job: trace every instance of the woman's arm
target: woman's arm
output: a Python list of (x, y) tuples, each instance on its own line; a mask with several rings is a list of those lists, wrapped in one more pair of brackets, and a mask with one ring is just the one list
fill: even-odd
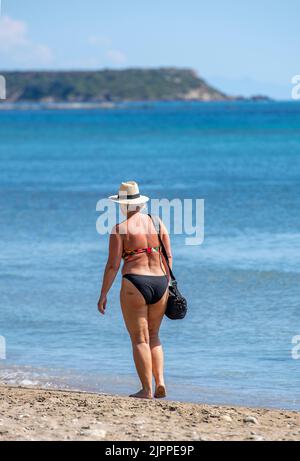
[(103, 315), (105, 312), (107, 301), (107, 296), (108, 292), (111, 287), (119, 269), (122, 257), (122, 251), (123, 245), (121, 236), (115, 231), (113, 231), (110, 236), (109, 247), (109, 254), (103, 277), (101, 292), (100, 297), (98, 303), (98, 309)]

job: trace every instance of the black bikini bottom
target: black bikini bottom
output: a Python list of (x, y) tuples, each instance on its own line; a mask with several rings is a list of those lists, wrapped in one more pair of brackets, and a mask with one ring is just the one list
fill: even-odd
[(122, 277), (129, 280), (140, 292), (143, 296), (147, 304), (155, 304), (161, 299), (165, 292), (168, 286), (168, 279), (167, 275), (159, 276), (155, 276), (132, 274), (126, 274)]

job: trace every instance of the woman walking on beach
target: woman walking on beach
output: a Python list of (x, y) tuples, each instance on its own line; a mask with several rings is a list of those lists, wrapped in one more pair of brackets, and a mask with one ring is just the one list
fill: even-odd
[[(131, 181), (121, 184), (118, 195), (109, 198), (119, 204), (126, 219), (114, 227), (110, 235), (109, 254), (104, 273), (100, 298), (98, 304), (99, 311), (104, 314), (106, 309), (108, 292), (111, 287), (119, 269), (122, 257), (124, 261), (122, 272), (122, 283), (120, 297), (122, 311), (125, 323), (131, 339), (135, 366), (142, 385), (142, 390), (130, 396), (140, 398), (153, 398), (152, 374), (155, 380), (155, 388), (154, 397), (161, 398), (166, 396), (163, 366), (163, 351), (159, 336), (160, 325), (166, 309), (169, 279), (167, 265), (162, 255), (157, 231), (150, 216), (141, 212), (144, 205), (150, 198), (140, 195), (137, 183)], [(160, 235), (167, 252), (170, 267), (172, 263), (172, 259), (169, 235), (164, 225), (160, 220)]]

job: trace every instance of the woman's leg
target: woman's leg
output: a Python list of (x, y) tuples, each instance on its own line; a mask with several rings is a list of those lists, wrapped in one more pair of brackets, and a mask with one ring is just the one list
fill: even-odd
[(165, 312), (168, 295), (168, 288), (164, 295), (158, 303), (148, 306), (148, 320), (149, 336), (150, 346), (152, 358), (152, 368), (154, 379), (155, 379), (156, 387), (154, 397), (165, 397), (166, 395), (164, 377), (164, 362), (163, 349), (159, 337), (159, 331), (162, 320)]
[(152, 398), (152, 362), (151, 353), (149, 345), (148, 318), (148, 308), (144, 298), (135, 286), (128, 279), (123, 279), (120, 297), (123, 315), (126, 326), (131, 338), (133, 353), (136, 369), (142, 384), (142, 390), (131, 396), (142, 398)]

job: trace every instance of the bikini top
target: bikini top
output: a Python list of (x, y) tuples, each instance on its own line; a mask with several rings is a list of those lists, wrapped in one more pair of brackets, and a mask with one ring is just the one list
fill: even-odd
[(140, 248), (142, 249), (126, 250), (124, 248), (122, 256), (125, 261), (128, 261), (131, 255), (132, 256), (137, 255), (143, 253), (151, 254), (152, 253), (161, 253), (161, 245), (154, 247)]

